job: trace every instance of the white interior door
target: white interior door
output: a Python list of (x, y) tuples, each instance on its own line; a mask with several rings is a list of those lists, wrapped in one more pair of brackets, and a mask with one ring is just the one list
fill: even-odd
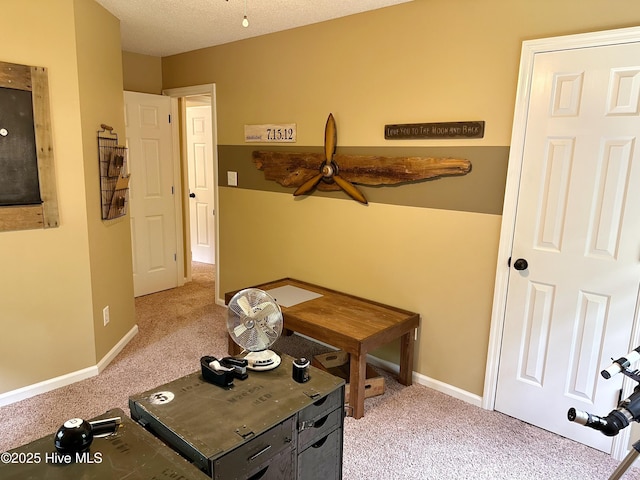
[(129, 149), (129, 169), (131, 174), (130, 189), (130, 208), (135, 296), (140, 296), (175, 287), (178, 283), (174, 191), (174, 177), (171, 128), (169, 120), (170, 110), (170, 97), (132, 92), (124, 92), (127, 145)]
[(189, 177), (191, 250), (193, 261), (211, 264), (215, 264), (215, 217), (213, 159), (211, 118), (211, 105), (190, 106), (187, 102), (186, 117), (188, 168)]
[[(495, 406), (496, 410), (607, 452), (611, 451), (611, 438), (567, 420), (566, 411), (571, 407), (604, 416), (617, 405), (622, 376), (607, 381), (600, 377), (599, 371), (629, 350), (640, 283), (640, 156), (637, 136), (640, 131), (639, 99), (640, 87), (640, 43), (630, 43), (535, 54), (519, 188)], [(514, 265), (517, 259), (525, 259), (529, 266), (521, 271), (523, 264)]]

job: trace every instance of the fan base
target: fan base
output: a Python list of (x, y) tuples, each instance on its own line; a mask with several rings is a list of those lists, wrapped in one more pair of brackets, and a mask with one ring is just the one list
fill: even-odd
[(269, 349), (257, 352), (251, 352), (244, 357), (248, 363), (247, 368), (256, 371), (264, 371), (274, 369), (280, 365), (281, 359), (279, 355)]

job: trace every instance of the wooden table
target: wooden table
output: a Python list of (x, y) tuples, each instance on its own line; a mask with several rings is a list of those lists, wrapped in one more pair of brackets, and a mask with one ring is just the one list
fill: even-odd
[[(285, 329), (305, 335), (346, 351), (350, 356), (350, 402), (354, 418), (361, 418), (364, 414), (365, 383), (366, 375), (366, 357), (367, 353), (400, 337), (400, 368), (398, 380), (402, 385), (411, 385), (412, 377), (414, 346), (414, 331), (419, 325), (419, 314), (350, 295), (294, 279), (286, 278), (252, 287), (267, 290), (289, 285), (319, 294), (323, 296), (287, 307), (281, 305)], [(238, 346), (229, 337), (229, 354), (235, 354), (239, 352)], [(225, 293), (225, 302), (228, 303), (237, 291)]]

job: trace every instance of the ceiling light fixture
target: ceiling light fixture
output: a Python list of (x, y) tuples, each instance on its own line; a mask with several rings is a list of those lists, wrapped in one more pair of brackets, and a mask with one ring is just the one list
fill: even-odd
[(245, 0), (244, 11), (244, 17), (242, 21), (242, 26), (246, 28), (249, 26), (249, 22), (247, 16), (247, 0)]

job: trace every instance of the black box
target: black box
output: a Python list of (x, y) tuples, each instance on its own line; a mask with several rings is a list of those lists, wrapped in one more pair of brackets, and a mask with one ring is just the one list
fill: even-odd
[(94, 419), (102, 418), (121, 417), (122, 423), (115, 433), (107, 436), (94, 438), (88, 452), (65, 456), (57, 452), (54, 446), (54, 433), (23, 446), (1, 454), (0, 469), (0, 479), (5, 480), (68, 480), (72, 479), (139, 480), (169, 480), (173, 479), (188, 480), (206, 480), (208, 477), (125, 415), (121, 409), (113, 409)]
[(199, 371), (130, 398), (131, 416), (214, 479), (244, 479), (253, 477), (285, 479), (298, 478), (298, 445), (305, 449), (315, 437), (335, 432), (334, 438), (333, 461), (340, 466), (335, 476), (326, 479), (341, 478), (342, 452), (342, 435), (344, 403), (344, 380), (312, 367), (309, 372), (309, 382), (297, 383), (292, 379), (293, 359), (285, 355), (280, 366), (270, 371), (249, 371), (249, 379), (235, 382), (231, 388), (224, 388), (204, 381)]

